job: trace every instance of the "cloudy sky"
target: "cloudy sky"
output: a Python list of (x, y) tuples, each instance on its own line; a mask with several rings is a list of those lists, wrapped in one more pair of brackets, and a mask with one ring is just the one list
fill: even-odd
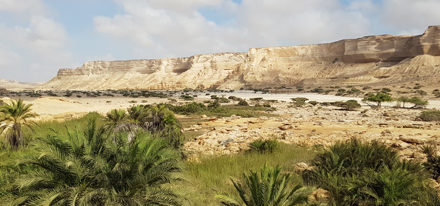
[(284, 46), (328, 42), (346, 38), (354, 38), (366, 35), (381, 34), (421, 34), (427, 26), (440, 24), (440, 0), (0, 0), (0, 78), (4, 79), (34, 82), (46, 81), (54, 77), (59, 68), (74, 67), (80, 66), (83, 62), (93, 60), (144, 59), (166, 57), (189, 56), (200, 53), (211, 53), (229, 51), (246, 51), (252, 47)]

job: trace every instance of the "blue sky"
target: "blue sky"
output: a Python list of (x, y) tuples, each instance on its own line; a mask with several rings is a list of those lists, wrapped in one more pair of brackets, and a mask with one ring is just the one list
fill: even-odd
[(440, 24), (440, 0), (254, 0), (0, 0), (0, 79), (37, 82), (46, 81), (54, 77), (59, 68), (72, 68), (80, 66), (86, 61), (96, 60), (141, 59), (186, 56), (202, 53), (211, 53), (229, 51), (244, 52), (253, 47), (286, 46), (329, 42), (347, 38), (357, 38), (365, 35), (384, 34), (421, 34), (427, 26)]

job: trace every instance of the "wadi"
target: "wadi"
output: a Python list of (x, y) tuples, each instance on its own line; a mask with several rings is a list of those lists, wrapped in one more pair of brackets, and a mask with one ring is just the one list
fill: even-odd
[(430, 26), (423, 34), (414, 36), (397, 36), (389, 35), (369, 36), (323, 44), (249, 49), (247, 53), (200, 54), (190, 57), (144, 60), (98, 61), (87, 62), (75, 69), (60, 69), (52, 80), (40, 84), (0, 81), (0, 205), (262, 205), (439, 205), (440, 199), (440, 39), (440, 26)]

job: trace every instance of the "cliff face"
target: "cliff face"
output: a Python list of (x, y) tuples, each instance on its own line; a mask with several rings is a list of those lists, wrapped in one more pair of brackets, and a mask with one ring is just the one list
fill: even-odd
[(168, 58), (153, 60), (103, 61), (88, 62), (76, 69), (60, 69), (56, 77), (42, 86), (42, 89), (82, 89), (86, 90), (95, 89), (176, 89), (193, 88), (204, 89), (208, 88), (237, 89), (245, 87), (250, 88), (285, 86), (291, 86), (301, 84), (331, 84), (335, 83), (350, 84), (366, 84), (395, 83), (414, 80), (435, 81), (440, 69), (440, 26), (432, 26), (427, 29), (424, 34), (417, 36), (393, 36), (389, 35), (369, 36), (357, 39), (343, 40), (328, 44), (250, 49), (248, 53), (225, 53), (206, 55), (198, 55), (186, 58)]

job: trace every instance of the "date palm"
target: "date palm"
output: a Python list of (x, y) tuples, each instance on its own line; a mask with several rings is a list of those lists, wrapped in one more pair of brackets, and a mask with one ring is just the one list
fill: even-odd
[(36, 124), (32, 121), (30, 119), (37, 116), (37, 114), (31, 112), (31, 108), (32, 104), (24, 104), (20, 98), (19, 100), (14, 100), (1, 106), (0, 107), (0, 135), (3, 134), (8, 138), (9, 143), (12, 148), (18, 148), (19, 145), (23, 143), (22, 127), (31, 127)]
[(179, 170), (177, 166), (177, 155), (171, 150), (166, 145), (161, 139), (153, 138), (144, 133), (138, 133), (132, 142), (128, 142), (126, 134), (113, 132), (104, 128), (97, 128), (95, 122), (91, 121), (84, 132), (69, 133), (67, 137), (59, 136), (51, 136), (37, 140), (35, 144), (37, 155), (23, 162), (22, 165), (34, 166), (35, 170), (19, 178), (12, 186), (11, 193), (16, 195), (14, 204), (25, 205), (149, 205), (174, 205), (178, 204), (175, 194), (160, 186), (171, 181), (173, 173)]
[(243, 205), (248, 206), (279, 206), (284, 205), (289, 206), (307, 203), (308, 195), (311, 195), (311, 188), (302, 186), (298, 184), (292, 184), (292, 177), (288, 174), (282, 174), (279, 166), (272, 168), (265, 167), (261, 169), (259, 173), (254, 171), (250, 171), (249, 175), (243, 173), (244, 184), (240, 182), (232, 181), (235, 188), (240, 198), (239, 200), (226, 196), (221, 195), (217, 196), (221, 201), (222, 204), (228, 206), (239, 206)]

